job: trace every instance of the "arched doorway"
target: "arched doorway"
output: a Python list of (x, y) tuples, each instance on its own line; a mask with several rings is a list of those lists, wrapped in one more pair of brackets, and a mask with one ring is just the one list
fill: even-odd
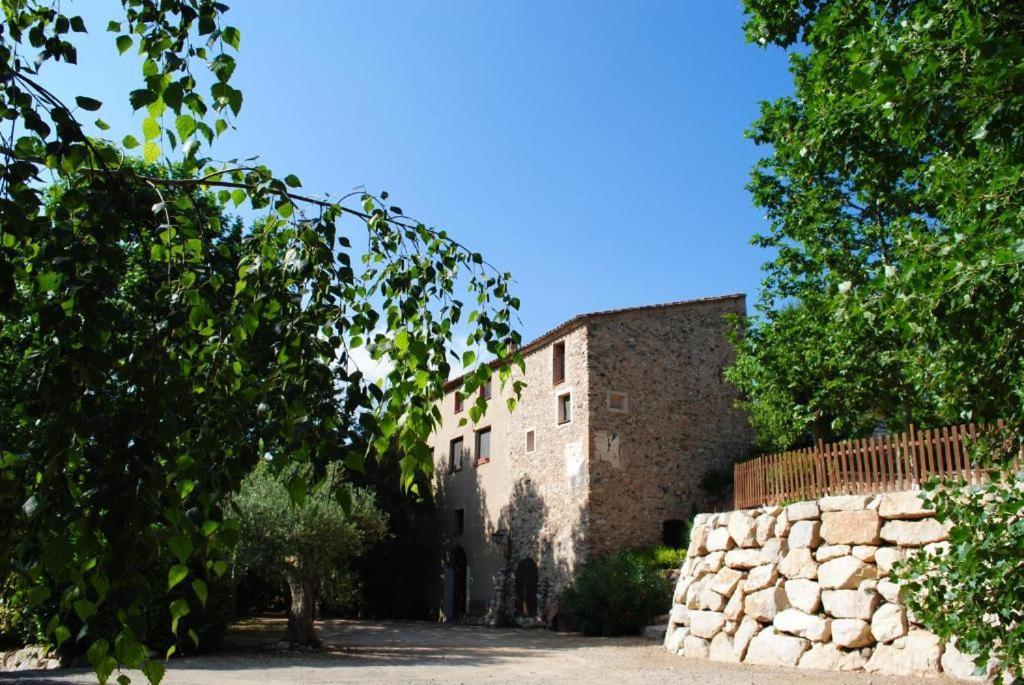
[(515, 573), (516, 583), (516, 596), (515, 613), (517, 617), (532, 618), (537, 616), (538, 570), (536, 563), (530, 558), (525, 558), (517, 565)]
[(467, 594), (467, 558), (465, 552), (461, 546), (455, 546), (449, 556), (448, 564), (445, 570), (445, 594), (444, 603), (446, 620), (450, 622), (455, 621), (465, 613)]

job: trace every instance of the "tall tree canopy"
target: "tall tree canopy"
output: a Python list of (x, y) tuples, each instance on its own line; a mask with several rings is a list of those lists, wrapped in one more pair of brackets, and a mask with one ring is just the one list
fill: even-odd
[[(756, 43), (790, 48), (794, 94), (765, 104), (749, 135), (772, 150), (753, 170), (750, 188), (756, 203), (764, 209), (771, 229), (754, 242), (775, 252), (766, 266), (762, 297), (732, 377), (752, 403), (773, 403), (792, 425), (809, 434), (827, 424), (833, 435), (847, 435), (868, 422), (894, 425), (965, 418), (986, 419), (1019, 413), (1024, 395), (1024, 314), (1020, 273), (1024, 251), (1024, 219), (1021, 211), (1024, 182), (1024, 15), (1015, 1), (747, 0), (747, 37)], [(813, 359), (801, 358), (783, 373), (801, 378), (797, 384), (772, 372), (774, 358), (813, 346)], [(802, 389), (825, 384), (843, 401), (824, 406)], [(794, 435), (758, 425), (770, 447), (785, 447)], [(804, 315), (787, 314), (783, 304), (798, 307)]]
[[(86, 135), (81, 120), (105, 106), (85, 93), (65, 100), (46, 86), (52, 62), (76, 63), (75, 39), (88, 29), (80, 17), (67, 14), (68, 2), (9, 0), (0, 27), (0, 155), (0, 323), (5, 347), (0, 358), (19, 383), (0, 415), (5, 432), (0, 438), (1, 573), (38, 606), (52, 606), (46, 630), (54, 645), (85, 651), (102, 681), (120, 666), (140, 667), (152, 682), (163, 676), (163, 660), (152, 657), (142, 604), (155, 593), (175, 593), (166, 621), (180, 640), (182, 619), (206, 602), (208, 581), (224, 572), (238, 528), (220, 505), (258, 461), (265, 458), (272, 469), (307, 463), (315, 479), (332, 460), (358, 468), (365, 454), (351, 447), (356, 429), (371, 434), (375, 448), (399, 445), (404, 483), (432, 465), (425, 440), (438, 418), (434, 405), (451, 370), (450, 342), (465, 326), (471, 346), (516, 362), (519, 337), (512, 325), (519, 302), (508, 291), (509, 278), (443, 232), (409, 218), (381, 192), (334, 199), (304, 194), (298, 177), (251, 163), (215, 162), (211, 149), (240, 113), (244, 95), (231, 84), (241, 33), (226, 22), (227, 5), (211, 0), (123, 0), (123, 13), (107, 26), (118, 50), (141, 60), (140, 87), (126, 94), (129, 106), (144, 114), (141, 131), (112, 141)], [(386, 363), (386, 376), (376, 382), (363, 376), (350, 355), (359, 346)], [(134, 561), (169, 557), (177, 563), (157, 586), (136, 571)], [(467, 394), (491, 373), (466, 354)], [(256, 218), (247, 231), (224, 231), (231, 210)], [(140, 150), (145, 162), (165, 169), (160, 172), (126, 162), (124, 150)], [(293, 499), (301, 500), (310, 483), (296, 476), (286, 483)], [(360, 229), (367, 249), (354, 252), (350, 238)]]
[(1007, 419), (1009, 430), (971, 445), (972, 458), (990, 463), (989, 481), (970, 487), (930, 485), (940, 520), (950, 525), (950, 550), (919, 554), (899, 572), (915, 614), (943, 639), (957, 636), (959, 648), (1012, 673), (1024, 669), (1024, 541), (1022, 480), (1008, 458), (1020, 454), (1024, 412), (1024, 14), (1019, 0), (745, 0), (749, 40), (790, 49), (794, 95), (764, 104), (750, 136), (772, 150), (754, 169), (750, 186), (756, 203), (765, 209), (771, 230), (754, 241), (775, 251), (768, 265), (758, 314), (738, 336), (739, 356), (729, 376), (740, 388), (763, 441), (777, 449), (826, 427), (842, 438), (881, 423), (899, 427), (910, 422)]

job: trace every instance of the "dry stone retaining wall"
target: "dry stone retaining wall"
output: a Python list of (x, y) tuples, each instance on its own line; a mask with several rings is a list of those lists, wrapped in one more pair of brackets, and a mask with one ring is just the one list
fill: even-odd
[(982, 681), (988, 676), (975, 676), (971, 659), (923, 628), (901, 602), (901, 587), (888, 579), (894, 563), (921, 549), (936, 550), (948, 545), (946, 528), (933, 518), (914, 491), (876, 495), (835, 496), (778, 507), (698, 515), (694, 520), (689, 549), (675, 591), (665, 647), (690, 658), (825, 670), (863, 670), (884, 675), (939, 675)]

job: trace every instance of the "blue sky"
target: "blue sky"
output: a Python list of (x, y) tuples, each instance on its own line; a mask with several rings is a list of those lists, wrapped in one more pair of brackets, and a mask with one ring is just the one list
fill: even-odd
[[(759, 101), (790, 92), (785, 54), (745, 44), (738, 0), (598, 2), (375, 2), (236, 0), (227, 17), (243, 34), (234, 83), (246, 96), (238, 127), (214, 148), (217, 158), (258, 156), (280, 174), (297, 173), (308, 191), (341, 194), (357, 186), (388, 191), (405, 212), (446, 230), (516, 277), (525, 337), (531, 338), (579, 312), (743, 291), (755, 298), (765, 253), (747, 242), (765, 223), (744, 189), (751, 164), (762, 154), (742, 133), (757, 114)], [(119, 59), (105, 21), (116, 17), (121, 4), (112, 0), (80, 0), (64, 10), (83, 14), (91, 34), (81, 42), (78, 67), (43, 74), (61, 95), (87, 94), (105, 101), (101, 114), (118, 138), (136, 129), (126, 95), (140, 77), (139, 63), (131, 52)]]

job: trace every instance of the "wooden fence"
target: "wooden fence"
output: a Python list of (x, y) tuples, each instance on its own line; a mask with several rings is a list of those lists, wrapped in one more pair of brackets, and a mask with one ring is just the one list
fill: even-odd
[[(797, 500), (816, 499), (827, 495), (862, 494), (911, 489), (935, 475), (980, 483), (985, 477), (983, 469), (970, 459), (968, 445), (985, 427), (971, 424), (922, 430), (911, 426), (909, 431), (897, 435), (889, 434), (828, 444), (821, 442), (812, 447), (759, 457), (734, 466), (734, 506), (740, 509)], [(1021, 457), (1018, 453), (1015, 462), (1016, 468), (1021, 469)]]

